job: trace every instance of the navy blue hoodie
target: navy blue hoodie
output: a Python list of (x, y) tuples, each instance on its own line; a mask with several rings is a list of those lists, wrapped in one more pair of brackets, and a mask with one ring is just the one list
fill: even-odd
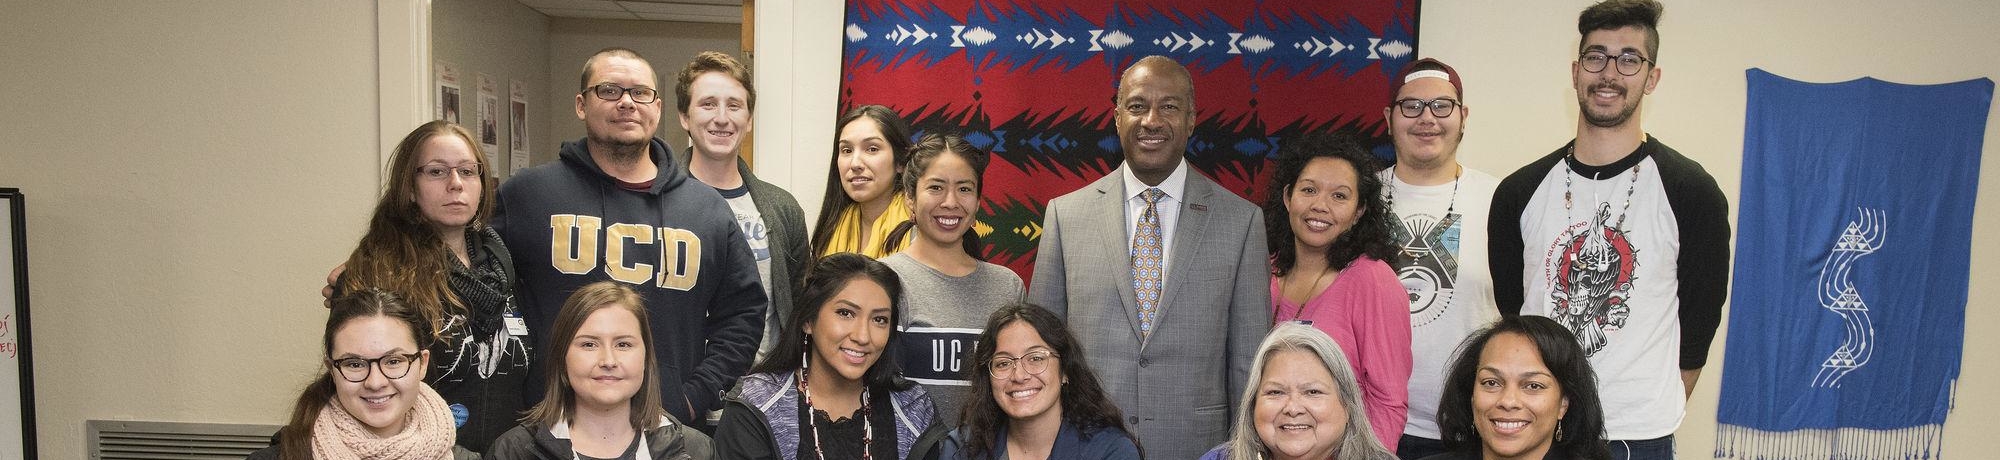
[[(512, 253), (521, 284), (519, 288), (524, 317), (539, 350), (556, 350), (545, 343), (565, 299), (583, 285), (606, 279), (622, 281), (638, 292), (647, 304), (665, 409), (680, 420), (704, 420), (707, 412), (720, 408), (720, 396), (746, 371), (759, 345), (767, 303), (755, 262), (727, 203), (710, 187), (695, 180), (674, 163), (661, 139), (653, 138), (650, 152), (659, 174), (647, 192), (627, 190), (595, 164), (581, 139), (563, 143), (559, 161), (526, 169), (500, 186), (493, 224)], [(538, 387), (527, 398), (535, 401), (543, 394)], [(535, 372), (565, 372), (561, 369), (539, 369)]]

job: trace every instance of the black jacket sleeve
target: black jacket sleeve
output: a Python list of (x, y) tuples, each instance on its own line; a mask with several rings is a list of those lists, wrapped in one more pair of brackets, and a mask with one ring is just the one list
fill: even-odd
[(723, 409), (721, 419), (713, 437), (715, 460), (777, 460), (776, 447), (766, 422), (760, 412), (740, 402), (730, 401)]
[(1680, 247), (1677, 259), (1679, 309), (1678, 314), (1681, 331), (1680, 369), (1690, 370), (1704, 368), (1717, 329), (1721, 321), (1731, 269), (1730, 225), (1727, 199), (1713, 178), (1697, 163), (1661, 146), (1664, 152), (1656, 153), (1669, 204), (1674, 213), (1680, 238)]
[(693, 409), (688, 420), (704, 420), (707, 413), (721, 407), (721, 392), (734, 386), (737, 377), (745, 374), (758, 348), (762, 337), (768, 300), (762, 287), (754, 258), (737, 225), (732, 221), (725, 239), (724, 252), (718, 259), (725, 264), (721, 272), (722, 279), (713, 302), (708, 307), (704, 329), (707, 340), (703, 356), (698, 366), (684, 385), (687, 405)]
[(1523, 255), (1524, 245), (1520, 222), (1524, 210), (1545, 171), (1538, 170), (1536, 161), (1507, 176), (1496, 189), (1491, 204), (1488, 225), (1488, 262), (1498, 311), (1505, 317), (1518, 316), (1524, 304), (1525, 279)]

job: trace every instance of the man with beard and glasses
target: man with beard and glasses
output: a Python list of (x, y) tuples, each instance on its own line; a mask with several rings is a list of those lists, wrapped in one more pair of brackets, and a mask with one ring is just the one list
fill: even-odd
[(1472, 332), (1498, 319), (1487, 262), (1487, 217), (1498, 179), (1484, 172), (1462, 166), (1456, 159), (1469, 116), (1459, 75), (1451, 66), (1427, 57), (1406, 65), (1392, 82), (1389, 101), (1383, 112), (1395, 150), (1395, 164), (1380, 172), (1384, 202), (1391, 212), (1389, 225), (1403, 256), (1391, 262), (1409, 296), (1412, 366), (1408, 382), (1408, 412), (1399, 440), (1392, 445), (1401, 459), (1412, 460), (1445, 451), (1436, 417), (1453, 349)]
[(1616, 459), (1672, 459), (1674, 434), (1684, 414), (1686, 400), (1704, 367), (1725, 299), (1729, 270), (1729, 232), (1726, 197), (1703, 167), (1647, 134), (1641, 126), (1640, 102), (1660, 82), (1658, 21), (1663, 7), (1654, 0), (1607, 0), (1587, 8), (1579, 17), (1579, 53), (1570, 70), (1580, 109), (1576, 139), (1510, 175), (1501, 182), (1493, 200), (1489, 231), (1496, 300), (1502, 315), (1529, 314), (1552, 318), (1575, 333), (1598, 375), (1607, 422), (1605, 436)]
[(1188, 166), (1188, 139), (1197, 121), (1192, 77), (1184, 66), (1164, 56), (1147, 56), (1124, 70), (1115, 93), (1113, 114), (1123, 160), (1119, 167), (1097, 181), (1048, 202), (1028, 298), (1064, 318), (1093, 357), (1089, 364), (1117, 406), (1125, 410), (1127, 430), (1137, 436), (1149, 458), (1192, 459), (1227, 439), (1231, 419), (1247, 380), (1254, 351), (1272, 322), (1264, 213), (1258, 208)]
[[(730, 205), (709, 185), (694, 179), (656, 133), (664, 103), (652, 65), (631, 49), (609, 48), (593, 54), (584, 64), (574, 111), (585, 126), (586, 137), (562, 144), (558, 161), (529, 168), (500, 186), (494, 226), (513, 253), (528, 330), (541, 348), (564, 300), (581, 286), (607, 279), (624, 283), (642, 295), (650, 316), (663, 407), (677, 419), (704, 428), (702, 415), (720, 408), (720, 395), (744, 374), (759, 346), (767, 303), (758, 267)], [(563, 369), (537, 369), (541, 372), (559, 372)], [(527, 394), (541, 395), (539, 387)]]

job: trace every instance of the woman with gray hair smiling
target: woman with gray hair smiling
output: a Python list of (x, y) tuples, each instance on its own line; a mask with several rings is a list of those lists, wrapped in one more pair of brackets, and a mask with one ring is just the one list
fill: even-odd
[(1286, 322), (1275, 327), (1260, 344), (1240, 406), (1246, 409), (1237, 414), (1230, 441), (1209, 451), (1201, 460), (1298, 460), (1387, 460), (1395, 458), (1372, 433), (1361, 399), (1361, 392), (1353, 371), (1335, 343), (1327, 334), (1311, 326), (1295, 322)]

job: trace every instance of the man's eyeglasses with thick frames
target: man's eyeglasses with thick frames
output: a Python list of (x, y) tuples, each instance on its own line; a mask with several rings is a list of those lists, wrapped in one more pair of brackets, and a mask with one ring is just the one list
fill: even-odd
[(1455, 113), (1459, 106), (1459, 102), (1453, 99), (1441, 98), (1426, 100), (1407, 98), (1395, 101), (1400, 113), (1404, 118), (1417, 118), (1421, 116), (1427, 107), (1433, 116), (1437, 118), (1446, 118)]
[(344, 380), (357, 383), (365, 381), (374, 369), (379, 368), (384, 377), (390, 379), (399, 379), (408, 375), (416, 362), (421, 358), (421, 353), (411, 353), (407, 354), (391, 354), (372, 359), (355, 358), (333, 359), (328, 362)]
[(617, 101), (626, 94), (630, 94), (634, 103), (643, 104), (649, 104), (655, 102), (658, 98), (658, 90), (648, 87), (636, 87), (628, 88), (609, 83), (605, 83), (588, 87), (586, 91), (605, 101)]
[(1611, 61), (1616, 60), (1618, 73), (1625, 76), (1635, 76), (1643, 70), (1643, 65), (1652, 61), (1635, 53), (1628, 52), (1613, 56), (1603, 51), (1593, 50), (1582, 53), (1578, 59), (1584, 72), (1598, 73), (1603, 71)]

